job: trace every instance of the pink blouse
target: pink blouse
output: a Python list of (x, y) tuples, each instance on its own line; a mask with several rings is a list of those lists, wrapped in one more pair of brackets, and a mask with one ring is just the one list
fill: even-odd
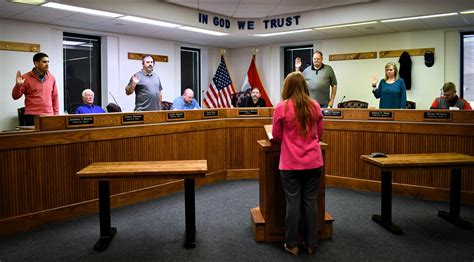
[(319, 141), (323, 133), (323, 118), (320, 106), (315, 100), (311, 100), (315, 103), (318, 112), (314, 116), (314, 125), (310, 128), (311, 132), (305, 138), (300, 135), (299, 128), (295, 122), (295, 112), (292, 100), (284, 100), (276, 106), (273, 118), (272, 135), (274, 140), (281, 142), (281, 150), (279, 168), (281, 170), (304, 170), (318, 168), (324, 165), (321, 148), (319, 144)]

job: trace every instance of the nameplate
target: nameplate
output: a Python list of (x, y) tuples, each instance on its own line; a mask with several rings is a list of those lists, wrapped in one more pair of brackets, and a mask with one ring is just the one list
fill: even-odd
[(369, 120), (370, 118), (375, 119), (393, 119), (393, 112), (391, 111), (369, 111)]
[(122, 116), (122, 124), (130, 124), (143, 123), (144, 121), (144, 115), (142, 114), (127, 114)]
[(449, 112), (435, 112), (429, 111), (431, 112), (424, 112), (424, 120), (431, 121), (451, 121), (451, 113)]
[(342, 114), (343, 115), (341, 110), (333, 110), (325, 109), (321, 111), (323, 112), (322, 113), (325, 118), (342, 118)]
[(185, 112), (171, 112), (167, 113), (167, 121), (176, 121), (185, 120)]
[(69, 128), (87, 127), (95, 125), (94, 124), (94, 117), (90, 116), (85, 116), (81, 117), (67, 117), (66, 122), (66, 127)]
[(247, 109), (245, 110), (239, 110), (238, 115), (241, 116), (258, 116), (259, 114), (258, 109)]
[(203, 118), (218, 118), (219, 116), (219, 111), (215, 110), (210, 110), (212, 111), (203, 111)]

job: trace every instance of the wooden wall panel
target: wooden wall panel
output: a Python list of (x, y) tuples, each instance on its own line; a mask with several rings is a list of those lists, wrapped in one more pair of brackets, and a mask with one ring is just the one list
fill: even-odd
[[(219, 110), (219, 118), (193, 120), (201, 117), (202, 111), (193, 111), (192, 120), (136, 125), (86, 128), (74, 130), (20, 132), (0, 134), (0, 235), (6, 227), (24, 227), (71, 218), (96, 211), (97, 188), (96, 182), (77, 180), (75, 173), (92, 162), (101, 161), (165, 160), (180, 159), (207, 159), (210, 177), (206, 178), (207, 183), (226, 178), (241, 178), (258, 173), (257, 140), (267, 138), (263, 125), (271, 124), (272, 108), (267, 108), (257, 117), (238, 117), (238, 109)], [(368, 120), (368, 110), (348, 109), (343, 111), (343, 119), (325, 119), (323, 141), (329, 144), (326, 154), (326, 171), (330, 183), (350, 183), (363, 185), (371, 191), (380, 179), (379, 171), (360, 161), (360, 155), (378, 151), (388, 153), (456, 152), (474, 155), (474, 112), (453, 112), (452, 122), (427, 123), (420, 118), (424, 111), (412, 110), (394, 110), (394, 120)], [(113, 207), (153, 198), (171, 192), (182, 190), (182, 182), (175, 180), (142, 180), (112, 181), (111, 186)], [(418, 171), (399, 171), (394, 174), (394, 182), (403, 184), (402, 188), (429, 198), (438, 194), (443, 195), (434, 199), (446, 200), (448, 196), (445, 189), (449, 187), (449, 174), (447, 170), (422, 170)], [(474, 199), (474, 168), (465, 168), (462, 177), (462, 191), (470, 199)], [(205, 182), (198, 180), (197, 184)]]
[[(208, 159), (209, 173), (225, 170), (225, 129), (217, 129), (215, 130), (178, 133), (119, 139), (40, 147), (27, 148), (16, 150), (0, 151), (1, 164), (1, 200), (0, 219), (46, 210), (90, 200), (97, 198), (96, 182), (90, 181), (80, 181), (74, 173), (93, 162), (188, 159)], [(117, 194), (159, 185), (176, 180), (166, 179), (155, 179), (151, 180), (137, 180), (111, 181), (111, 194)]]
[(226, 165), (226, 169), (254, 169), (258, 168), (258, 159), (257, 155), (258, 149), (256, 141), (261, 140), (266, 138), (266, 133), (262, 125), (258, 126), (249, 128), (226, 128), (226, 136), (227, 140), (226, 142), (227, 152)]
[[(330, 176), (380, 181), (380, 176), (379, 171), (375, 168), (365, 164), (360, 159), (360, 155), (365, 155), (374, 152), (383, 152), (387, 154), (416, 153), (455, 152), (471, 155), (474, 155), (474, 137), (470, 136), (430, 134), (420, 134), (404, 133), (399, 130), (392, 132), (353, 131), (354, 127), (351, 127), (352, 123), (344, 123), (348, 126), (346, 131), (338, 128), (334, 130), (326, 129), (323, 138), (324, 142), (329, 143), (329, 149), (326, 154), (326, 173)], [(393, 182), (398, 183), (428, 187), (443, 188), (449, 188), (449, 170), (432, 168), (434, 169), (394, 171)], [(474, 168), (463, 168), (462, 185), (462, 190), (471, 192), (474, 191), (474, 185), (473, 181), (474, 173)], [(354, 123), (353, 125), (358, 126), (364, 125), (361, 123)]]

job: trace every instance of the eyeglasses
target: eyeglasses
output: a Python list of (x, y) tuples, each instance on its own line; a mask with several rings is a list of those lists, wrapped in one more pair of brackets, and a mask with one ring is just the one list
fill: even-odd
[(455, 92), (451, 91), (447, 91), (449, 92), (443, 92), (443, 96), (447, 98), (450, 98), (454, 96), (455, 94)]

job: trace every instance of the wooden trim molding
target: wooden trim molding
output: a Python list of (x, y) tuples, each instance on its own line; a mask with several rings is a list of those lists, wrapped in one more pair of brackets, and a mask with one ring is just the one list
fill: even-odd
[(5, 41), (0, 41), (0, 50), (14, 51), (27, 52), (40, 52), (40, 44), (30, 43), (13, 42)]
[(360, 53), (355, 53), (337, 54), (333, 54), (329, 55), (329, 61), (337, 61), (350, 60), (369, 59), (373, 59), (377, 58), (377, 52), (358, 52)]
[(430, 51), (434, 53), (435, 53), (435, 48), (420, 48), (416, 49), (412, 49), (396, 50), (379, 51), (379, 57), (381, 58), (400, 57), (403, 52), (406, 51), (408, 52), (410, 56), (422, 56), (424, 55), (426, 51)]
[[(136, 53), (128, 52), (128, 59), (133, 60), (142, 60), (143, 56), (148, 54), (144, 53)], [(161, 55), (151, 54), (155, 62), (168, 62), (168, 56)]]

